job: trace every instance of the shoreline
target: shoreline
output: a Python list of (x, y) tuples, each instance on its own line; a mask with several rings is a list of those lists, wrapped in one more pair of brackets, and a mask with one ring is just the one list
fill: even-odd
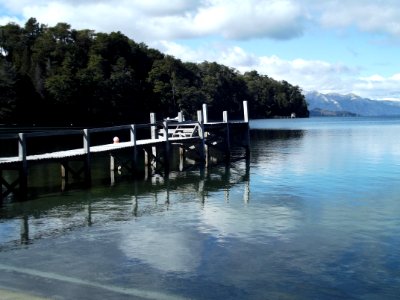
[(3, 287), (0, 287), (0, 298), (3, 300), (39, 300), (50, 299), (48, 298), (42, 297), (27, 293), (28, 292), (20, 291), (10, 290)]

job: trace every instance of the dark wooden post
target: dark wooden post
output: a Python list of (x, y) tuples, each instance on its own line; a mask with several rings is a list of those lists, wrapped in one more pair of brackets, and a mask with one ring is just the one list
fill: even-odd
[(68, 160), (66, 159), (61, 161), (61, 191), (64, 191), (67, 187), (69, 180), (68, 164)]
[(0, 167), (0, 205), (2, 204), (3, 200), (3, 175), (2, 169)]
[(24, 215), (21, 220), (21, 231), (20, 236), (21, 244), (28, 244), (29, 242), (29, 227), (28, 216), (26, 215)]

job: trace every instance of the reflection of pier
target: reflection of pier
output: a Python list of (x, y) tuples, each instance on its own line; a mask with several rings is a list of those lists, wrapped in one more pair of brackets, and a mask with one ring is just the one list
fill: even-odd
[[(143, 154), (144, 172), (147, 177), (161, 167), (167, 175), (170, 169), (170, 151), (173, 146), (178, 147), (180, 156), (180, 170), (184, 169), (184, 164), (190, 161), (203, 164), (207, 167), (212, 158), (212, 150), (219, 151), (224, 154), (224, 160), (229, 161), (233, 142), (245, 149), (245, 156), (249, 155), (249, 131), (247, 103), (244, 100), (244, 121), (228, 121), (227, 112), (223, 112), (223, 122), (209, 122), (207, 115), (207, 107), (203, 104), (203, 110), (197, 111), (197, 121), (184, 121), (181, 112), (177, 122), (172, 120), (156, 121), (155, 114), (150, 114), (150, 124), (136, 124), (111, 127), (76, 130), (63, 130), (39, 132), (28, 132), (0, 136), (1, 140), (13, 141), (18, 152), (16, 156), (0, 157), (0, 172), (1, 188), (0, 201), (11, 194), (19, 194), (22, 198), (27, 197), (29, 165), (35, 163), (55, 162), (61, 164), (62, 189), (66, 188), (71, 179), (77, 181), (83, 177), (83, 183), (87, 186), (91, 184), (92, 174), (91, 175), (92, 156), (98, 153), (109, 153), (110, 161), (110, 172), (111, 184), (115, 183), (115, 172), (123, 168), (136, 175), (141, 169), (139, 162), (139, 154)], [(128, 153), (128, 161), (120, 159), (122, 153)], [(117, 143), (110, 143), (117, 134), (119, 138)]]
[[(203, 207), (207, 206), (209, 196), (212, 192), (222, 196), (220, 201), (231, 202), (230, 191), (239, 187), (243, 190), (243, 200), (245, 204), (249, 203), (250, 163), (248, 159), (210, 168), (202, 168), (197, 172), (189, 171), (182, 176), (182, 172), (172, 172), (161, 181), (153, 180), (146, 181), (140, 180), (135, 180), (130, 191), (131, 203), (119, 199), (118, 186), (112, 189), (114, 198), (107, 199), (103, 195), (96, 199), (89, 195), (66, 201), (61, 195), (56, 201), (46, 201), (42, 199), (32, 202), (29, 211), (13, 210), (13, 206), (6, 206), (0, 209), (0, 214), (4, 224), (11, 229), (16, 220), (20, 220), (20, 226), (16, 226), (8, 232), (14, 232), (13, 240), (2, 241), (0, 248), (15, 245), (16, 243), (25, 244), (34, 242), (34, 240), (87, 226), (91, 226), (97, 222), (108, 222), (123, 221), (162, 211), (167, 211), (171, 205), (178, 205), (182, 203), (198, 201)], [(126, 198), (125, 191), (122, 197)]]

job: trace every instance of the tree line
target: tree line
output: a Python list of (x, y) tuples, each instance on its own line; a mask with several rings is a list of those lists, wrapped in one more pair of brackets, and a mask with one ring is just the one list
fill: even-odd
[(278, 81), (253, 71), (242, 74), (232, 68), (213, 62), (205, 61), (201, 63), (184, 62), (147, 46), (143, 43), (137, 43), (120, 32), (98, 33), (92, 30), (76, 30), (66, 23), (59, 23), (53, 27), (41, 24), (34, 18), (30, 18), (23, 27), (12, 22), (0, 27), (0, 124), (81, 125), (100, 125), (148, 122), (149, 112), (156, 112), (158, 117), (175, 117), (178, 111), (183, 111), (187, 118), (194, 118), (204, 102), (209, 106), (209, 119), (220, 119), (222, 111), (227, 110), (231, 119), (242, 116), (242, 101), (247, 99), (249, 106), (250, 118), (266, 118), (278, 116), (288, 116), (293, 113), (300, 117), (308, 117), (309, 113), (305, 99), (300, 88), (285, 81)]

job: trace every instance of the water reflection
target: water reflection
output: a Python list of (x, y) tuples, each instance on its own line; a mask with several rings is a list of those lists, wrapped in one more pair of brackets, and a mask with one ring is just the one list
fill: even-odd
[[(85, 299), (94, 286), (99, 295), (105, 289), (116, 292), (107, 298), (129, 299), (128, 291), (136, 290), (152, 291), (190, 299), (397, 299), (400, 292), (400, 263), (398, 230), (400, 223), (398, 216), (400, 209), (398, 179), (400, 175), (398, 151), (400, 140), (391, 138), (387, 127), (383, 132), (369, 127), (364, 130), (336, 125), (332, 130), (321, 129), (256, 131), (252, 133), (252, 149), (250, 161), (239, 161), (227, 166), (173, 172), (167, 177), (156, 177), (143, 181), (117, 181), (116, 185), (43, 197), (29, 202), (8, 204), (0, 209), (0, 269), (7, 271), (0, 273), (0, 284), (6, 282), (11, 275), (28, 290), (35, 290), (34, 283), (58, 284), (59, 289), (51, 294), (63, 297), (62, 293), (74, 291), (72, 299)], [(53, 274), (58, 274), (59, 282), (52, 282)], [(25, 273), (17, 273), (22, 268), (30, 269)], [(72, 284), (80, 281), (80, 289)], [(158, 294), (146, 297), (158, 299)]]
[[(195, 171), (179, 172), (172, 172), (166, 177), (154, 176), (145, 181), (122, 182), (118, 185), (107, 187), (101, 186), (87, 190), (66, 192), (56, 197), (46, 195), (30, 201), (8, 203), (0, 207), (0, 249), (12, 245), (33, 243), (37, 239), (64, 234), (72, 230), (101, 223), (117, 221), (123, 221), (168, 210), (171, 203), (191, 201), (198, 201), (204, 205), (210, 193), (222, 190), (229, 191), (239, 184), (245, 186), (242, 197), (247, 203), (250, 194), (249, 185), (249, 160), (230, 164), (229, 165)], [(229, 198), (229, 192), (224, 196)], [(19, 227), (15, 223), (20, 223)]]

